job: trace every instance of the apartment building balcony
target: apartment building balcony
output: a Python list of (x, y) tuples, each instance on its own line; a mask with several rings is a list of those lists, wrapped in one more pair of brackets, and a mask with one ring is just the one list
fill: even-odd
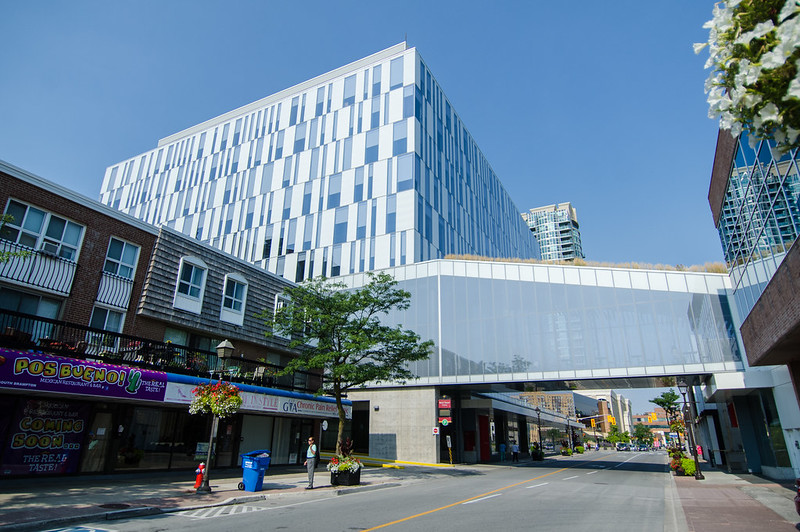
[(115, 307), (124, 310), (128, 308), (133, 286), (133, 280), (106, 272), (103, 272), (97, 294), (96, 298), (96, 302)]
[(0, 347), (25, 351), (38, 351), (76, 359), (100, 361), (104, 363), (208, 378), (308, 393), (314, 393), (322, 386), (322, 376), (317, 373), (299, 371), (287, 374), (282, 373), (283, 367), (257, 360), (238, 358), (222, 360), (213, 352), (156, 340), (119, 333), (13, 311), (0, 310)]
[(12, 255), (4, 262), (0, 262), (0, 279), (9, 283), (62, 296), (70, 294), (72, 285), (77, 267), (77, 263), (50, 253), (45, 250), (37, 250), (5, 240), (0, 240), (0, 255), (8, 254)]

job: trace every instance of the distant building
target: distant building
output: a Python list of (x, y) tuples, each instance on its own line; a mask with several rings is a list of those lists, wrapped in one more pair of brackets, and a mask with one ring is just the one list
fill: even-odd
[(535, 236), (539, 244), (543, 260), (562, 261), (570, 261), (576, 258), (584, 258), (581, 241), (579, 225), (575, 208), (569, 203), (561, 203), (532, 209), (521, 215)]
[(575, 418), (575, 403), (572, 392), (536, 392), (524, 392), (519, 394), (519, 398), (527, 402), (533, 406), (555, 413), (568, 418)]
[(581, 394), (590, 397), (597, 399), (600, 403), (606, 402), (609, 410), (609, 414), (615, 418), (617, 426), (620, 432), (627, 432), (632, 433), (633, 424), (632, 421), (632, 406), (630, 400), (612, 390), (581, 390)]

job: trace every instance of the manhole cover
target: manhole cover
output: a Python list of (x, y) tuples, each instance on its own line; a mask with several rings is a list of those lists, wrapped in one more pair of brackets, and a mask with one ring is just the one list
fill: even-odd
[(128, 508), (131, 506), (129, 504), (121, 503), (108, 503), (110, 504), (105, 504), (99, 505), (100, 508), (109, 509), (123, 509)]

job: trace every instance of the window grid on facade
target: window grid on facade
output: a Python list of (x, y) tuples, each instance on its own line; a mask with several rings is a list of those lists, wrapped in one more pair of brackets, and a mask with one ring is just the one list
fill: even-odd
[[(212, 124), (180, 134), (148, 153), (107, 169), (100, 201), (121, 206), (125, 211), (151, 223), (166, 224), (269, 270), (297, 279), (298, 261), (307, 260), (307, 277), (384, 267), (393, 259), (414, 262), (451, 254), (473, 254), (498, 257), (538, 257), (538, 246), (519, 217), (517, 209), (415, 49), (398, 45), (318, 80), (299, 85), (296, 92), (245, 107), (241, 114), (212, 120)], [(290, 221), (303, 232), (302, 249), (337, 261), (338, 265), (297, 255), (294, 243), (274, 245), (276, 237), (285, 240)], [(369, 261), (360, 259), (359, 241), (369, 237)], [(417, 198), (422, 198), (422, 225), (417, 225)], [(303, 113), (306, 94), (313, 103), (313, 112)], [(241, 242), (250, 239), (262, 246), (260, 252)], [(158, 208), (167, 201), (182, 205), (180, 209)], [(313, 239), (309, 237), (309, 224), (318, 226)], [(374, 201), (371, 206), (358, 207), (360, 201)], [(142, 177), (127, 182), (122, 174)], [(252, 126), (263, 113), (262, 127)]]

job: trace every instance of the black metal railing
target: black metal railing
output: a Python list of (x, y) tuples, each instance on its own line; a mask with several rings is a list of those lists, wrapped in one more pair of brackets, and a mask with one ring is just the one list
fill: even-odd
[(312, 393), (321, 388), (322, 378), (319, 374), (300, 371), (284, 375), (280, 374), (282, 367), (261, 361), (238, 358), (220, 359), (214, 352), (128, 335), (13, 311), (0, 310), (0, 347), (23, 350), (33, 350), (87, 360), (98, 360), (102, 362), (216, 379), (221, 378), (227, 381)]
[(0, 240), (0, 252), (13, 254), (6, 262), (0, 262), (0, 278), (5, 278), (15, 282), (37, 288), (44, 289), (63, 295), (69, 295), (77, 266), (76, 262), (6, 240)]

